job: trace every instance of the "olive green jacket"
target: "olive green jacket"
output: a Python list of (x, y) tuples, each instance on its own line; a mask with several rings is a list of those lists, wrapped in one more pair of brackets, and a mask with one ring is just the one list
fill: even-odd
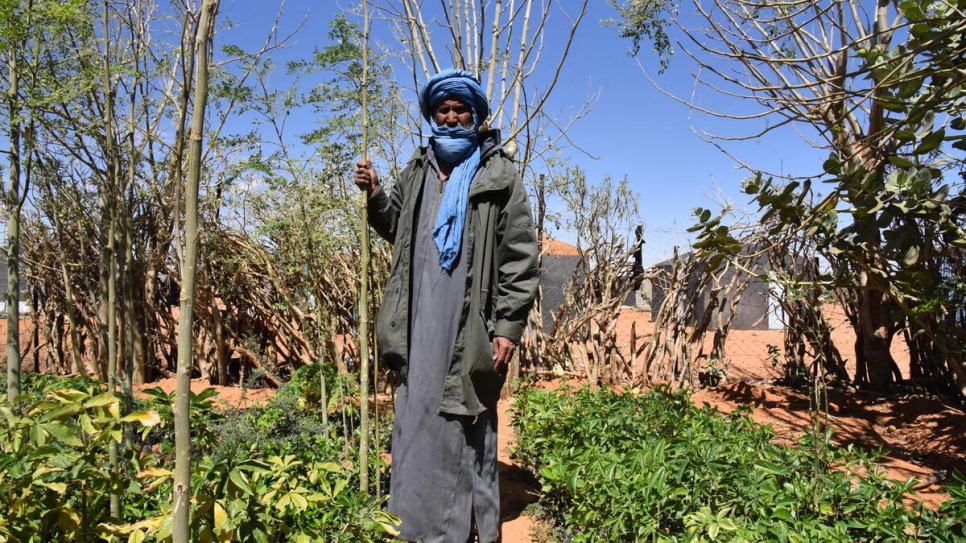
[[(527, 193), (513, 163), (496, 144), (499, 136), (495, 132), (483, 134), (480, 165), (471, 185), (462, 243), (467, 272), (465, 292), (459, 326), (439, 408), (440, 413), (460, 415), (477, 415), (495, 406), (507, 373), (494, 371), (492, 356), (493, 336), (504, 337), (518, 344), (522, 336), (540, 279), (537, 264), (538, 249)], [(430, 160), (427, 148), (420, 148), (412, 157), (389, 194), (380, 189), (370, 197), (368, 207), (370, 224), (379, 235), (393, 244), (393, 262), (376, 323), (379, 351), (385, 363), (405, 377), (408, 369), (412, 242), (416, 210)]]

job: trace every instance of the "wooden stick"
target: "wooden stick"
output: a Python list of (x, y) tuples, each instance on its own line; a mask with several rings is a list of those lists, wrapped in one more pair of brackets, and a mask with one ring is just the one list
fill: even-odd
[[(364, 493), (368, 492), (369, 480), (368, 476), (369, 460), (369, 416), (368, 403), (369, 383), (368, 290), (369, 260), (370, 256), (368, 224), (368, 191), (363, 189), (360, 231), (361, 245), (361, 267), (358, 309), (359, 321), (360, 394), (360, 491)], [(362, 128), (361, 155), (364, 159), (368, 159), (368, 53), (369, 23), (368, 0), (363, 0), (363, 37), (362, 56), (361, 105)]]

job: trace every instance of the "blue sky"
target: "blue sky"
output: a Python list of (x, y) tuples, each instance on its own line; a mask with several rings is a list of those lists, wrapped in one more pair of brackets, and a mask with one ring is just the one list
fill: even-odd
[[(579, 30), (561, 80), (548, 105), (549, 111), (564, 113), (581, 105), (589, 94), (599, 93), (599, 99), (592, 112), (576, 123), (569, 136), (591, 156), (574, 150), (571, 154), (574, 161), (585, 169), (591, 182), (607, 174), (619, 179), (627, 174), (631, 189), (639, 196), (639, 211), (650, 235), (680, 233), (693, 223), (692, 210), (696, 207), (714, 207), (707, 195), (720, 187), (723, 194), (745, 208), (749, 199), (740, 193), (740, 182), (751, 174), (738, 168), (733, 160), (698, 137), (693, 130), (735, 135), (753, 133), (757, 128), (705, 116), (664, 95), (649, 82), (642, 68), (667, 91), (692, 99), (703, 106), (728, 111), (746, 110), (748, 105), (726, 101), (710, 90), (694, 89), (693, 64), (678, 48), (667, 71), (659, 75), (657, 58), (644, 47), (638, 59), (629, 55), (630, 40), (616, 38), (615, 29), (601, 25), (600, 20), (615, 15), (604, 0), (592, 0), (588, 14)], [(756, 168), (802, 175), (817, 173), (826, 154), (809, 148), (796, 133), (785, 129), (754, 141), (731, 145), (729, 150)], [(307, 12), (307, 23), (287, 53), (297, 57), (324, 43), (329, 19), (340, 10), (340, 3), (332, 1), (288, 0), (281, 28), (290, 30)], [(224, 1), (221, 16), (232, 19), (238, 36), (261, 36), (269, 28), (278, 3), (255, 0)], [(666, 257), (670, 247), (657, 244), (652, 260)], [(548, 48), (554, 47), (554, 35), (551, 29)]]

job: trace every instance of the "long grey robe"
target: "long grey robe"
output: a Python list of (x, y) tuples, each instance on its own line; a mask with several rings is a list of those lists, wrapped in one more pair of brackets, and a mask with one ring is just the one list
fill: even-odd
[(476, 525), (480, 542), (489, 543), (499, 538), (499, 492), (496, 465), (497, 443), (497, 414), (491, 409), (476, 417), (439, 414), (439, 408), (465, 294), (466, 264), (461, 255), (452, 271), (440, 268), (438, 251), (432, 239), (432, 231), (445, 183), (441, 182), (436, 168), (428, 168), (419, 208), (412, 257), (412, 306), (408, 376), (399, 383), (395, 407), (389, 511), (401, 518), (401, 539), (426, 543), (464, 543), (470, 535), (472, 523)]

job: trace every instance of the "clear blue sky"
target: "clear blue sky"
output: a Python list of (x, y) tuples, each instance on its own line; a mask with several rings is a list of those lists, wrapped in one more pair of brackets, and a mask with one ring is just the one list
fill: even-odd
[[(638, 60), (628, 54), (631, 41), (617, 38), (614, 29), (600, 24), (601, 19), (614, 16), (613, 9), (602, 0), (592, 0), (557, 89), (548, 105), (549, 112), (566, 112), (581, 105), (589, 93), (600, 92), (599, 100), (591, 113), (575, 125), (569, 136), (595, 159), (575, 150), (571, 157), (586, 170), (591, 182), (608, 173), (617, 179), (627, 174), (632, 189), (639, 197), (639, 209), (649, 234), (681, 232), (693, 223), (692, 208), (713, 206), (707, 195), (717, 186), (741, 207), (747, 207), (748, 198), (740, 193), (740, 181), (751, 174), (737, 168), (732, 159), (699, 138), (692, 130), (738, 135), (756, 131), (754, 127), (704, 116), (662, 94), (648, 81), (641, 67), (667, 90), (707, 107), (737, 112), (748, 106), (727, 102), (711, 90), (694, 89), (692, 61), (678, 49), (665, 73), (658, 75), (657, 58), (644, 47)], [(800, 175), (817, 173), (826, 154), (809, 148), (796, 133), (786, 130), (755, 141), (732, 145), (730, 150), (754, 167)], [(330, 18), (341, 9), (338, 1), (288, 0), (281, 28), (290, 29), (308, 12), (308, 20), (289, 53), (297, 57), (324, 43)], [(278, 3), (259, 0), (225, 0), (220, 17), (227, 17), (237, 24), (230, 39), (245, 35), (262, 36), (272, 20)], [(552, 30), (547, 48), (554, 47)], [(667, 247), (654, 246), (657, 251), (667, 252)]]

